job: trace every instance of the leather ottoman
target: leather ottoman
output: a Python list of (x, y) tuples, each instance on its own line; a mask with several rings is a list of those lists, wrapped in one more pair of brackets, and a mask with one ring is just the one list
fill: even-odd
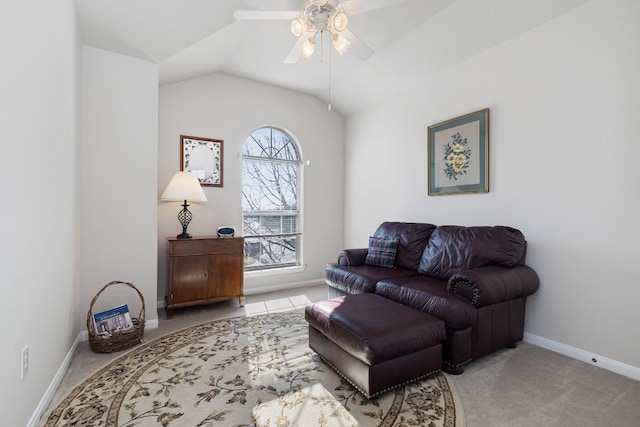
[(360, 391), (365, 397), (370, 398), (399, 386), (431, 375), (442, 370), (442, 343), (446, 338), (445, 323), (430, 315), (371, 293), (365, 293), (339, 297), (308, 305), (305, 309), (305, 318), (309, 324), (309, 345), (319, 356)]

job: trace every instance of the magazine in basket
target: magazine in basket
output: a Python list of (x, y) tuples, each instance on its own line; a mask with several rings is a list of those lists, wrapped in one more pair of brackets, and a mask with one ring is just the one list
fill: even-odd
[(100, 337), (110, 337), (115, 332), (121, 332), (126, 331), (132, 328), (133, 324), (127, 304), (124, 304), (119, 306), (103, 311), (93, 315), (94, 324), (96, 332)]

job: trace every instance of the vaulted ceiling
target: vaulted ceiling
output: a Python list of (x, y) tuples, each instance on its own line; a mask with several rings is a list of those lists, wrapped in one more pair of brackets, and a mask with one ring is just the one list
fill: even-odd
[(159, 65), (159, 85), (166, 84), (215, 72), (222, 72), (252, 79), (314, 95), (328, 102), (331, 79), (331, 102), (335, 109), (345, 114), (349, 114), (394, 93), (409, 89), (433, 73), (443, 70), (521, 34), (587, 1), (581, 0), (343, 0), (345, 8), (367, 2), (376, 6), (390, 6), (350, 16), (349, 29), (374, 50), (374, 55), (364, 62), (348, 51), (345, 55), (316, 53), (311, 60), (301, 59), (296, 64), (285, 64), (284, 59), (296, 41), (287, 20), (236, 21), (233, 17), (234, 10), (302, 10), (303, 0), (76, 0), (80, 30), (83, 44), (153, 62)]

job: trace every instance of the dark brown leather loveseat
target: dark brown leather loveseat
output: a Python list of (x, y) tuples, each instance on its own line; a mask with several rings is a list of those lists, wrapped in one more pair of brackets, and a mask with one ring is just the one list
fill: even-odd
[[(445, 322), (447, 338), (443, 345), (443, 370), (456, 374), (462, 373), (466, 364), (501, 348), (514, 347), (523, 337), (526, 297), (536, 292), (539, 287), (539, 278), (535, 271), (524, 264), (526, 252), (526, 240), (518, 229), (504, 226), (481, 227), (444, 226), (422, 223), (384, 222), (380, 225), (370, 240), (369, 248), (343, 250), (339, 254), (337, 263), (326, 265), (326, 281), (329, 286), (329, 297), (370, 292), (425, 312)], [(384, 313), (371, 313), (372, 316), (384, 316)]]

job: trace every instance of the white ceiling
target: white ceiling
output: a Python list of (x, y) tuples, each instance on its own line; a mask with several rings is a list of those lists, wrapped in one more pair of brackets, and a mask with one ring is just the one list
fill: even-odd
[(159, 81), (161, 85), (215, 72), (223, 72), (264, 82), (314, 95), (329, 102), (329, 79), (331, 74), (331, 102), (335, 110), (349, 114), (394, 93), (412, 88), (430, 74), (454, 65), (535, 27), (588, 0), (404, 0), (344, 0), (344, 5), (381, 4), (399, 4), (350, 16), (349, 28), (374, 50), (374, 56), (363, 62), (348, 52), (342, 56), (316, 53), (312, 60), (301, 59), (295, 64), (284, 64), (284, 59), (296, 40), (290, 32), (288, 21), (234, 21), (233, 11), (237, 9), (284, 10), (299, 10), (303, 2), (297, 0), (76, 0), (81, 36), (86, 45), (150, 61), (159, 64)]

